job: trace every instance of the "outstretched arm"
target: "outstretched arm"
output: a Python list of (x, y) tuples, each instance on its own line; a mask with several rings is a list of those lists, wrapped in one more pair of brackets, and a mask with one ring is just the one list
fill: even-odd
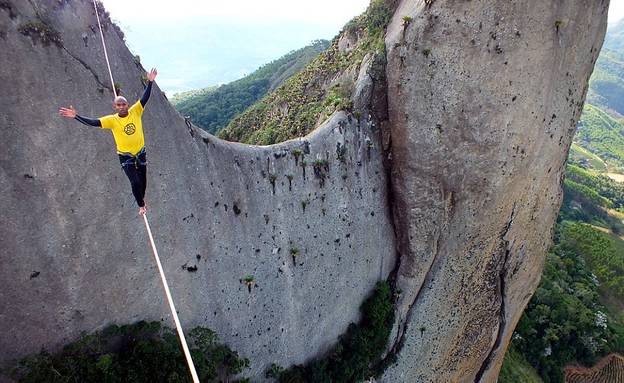
[(142, 106), (145, 107), (146, 104), (149, 99), (151, 92), (152, 84), (157, 74), (157, 70), (154, 68), (152, 68), (151, 71), (146, 74), (146, 75), (148, 81), (146, 87), (142, 96), (140, 100)]
[(95, 119), (81, 116), (77, 114), (74, 108), (70, 104), (70, 108), (60, 107), (59, 113), (64, 117), (70, 118), (74, 118), (83, 124), (92, 126), (101, 127), (101, 123), (99, 119)]

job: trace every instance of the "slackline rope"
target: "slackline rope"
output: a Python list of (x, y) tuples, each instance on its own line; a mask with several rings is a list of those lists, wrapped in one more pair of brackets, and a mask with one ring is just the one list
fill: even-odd
[(147, 218), (146, 214), (142, 214), (143, 217), (156, 262), (157, 264), (169, 305), (176, 327), (189, 367), (194, 383), (199, 383), (199, 381), (196, 370), (193, 363), (180, 322), (178, 318), (176, 310), (168, 285), (154, 242)]
[[(199, 383), (199, 379), (182, 329), (164, 272), (158, 254), (147, 218), (146, 214), (143, 214), (143, 217), (151, 245), (166, 295), (175, 324), (191, 375), (194, 383)], [(93, 1), (97, 20), (100, 32), (104, 53), (113, 90), (115, 97), (118, 96), (116, 91), (111, 68), (106, 48), (102, 27), (97, 8), (96, 0)]]
[(105, 43), (102, 26), (100, 20), (96, 2), (96, 0), (93, 0), (94, 6), (95, 11), (98, 24), (102, 43), (103, 47), (104, 54), (106, 61), (113, 91), (115, 98), (118, 96), (113, 78), (110, 64)]

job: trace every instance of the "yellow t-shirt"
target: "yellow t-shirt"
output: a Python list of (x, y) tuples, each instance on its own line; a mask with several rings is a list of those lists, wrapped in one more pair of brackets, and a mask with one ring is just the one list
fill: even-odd
[(139, 100), (138, 101), (129, 108), (127, 117), (121, 117), (117, 114), (104, 116), (99, 119), (101, 123), (102, 129), (110, 129), (117, 145), (117, 152), (120, 154), (127, 153), (135, 155), (144, 147), (144, 137), (141, 119), (144, 109)]

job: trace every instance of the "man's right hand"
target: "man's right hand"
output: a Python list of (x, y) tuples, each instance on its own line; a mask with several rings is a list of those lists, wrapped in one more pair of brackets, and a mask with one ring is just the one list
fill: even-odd
[(75, 118), (77, 114), (75, 110), (71, 104), (69, 108), (61, 107), (59, 111), (62, 117)]

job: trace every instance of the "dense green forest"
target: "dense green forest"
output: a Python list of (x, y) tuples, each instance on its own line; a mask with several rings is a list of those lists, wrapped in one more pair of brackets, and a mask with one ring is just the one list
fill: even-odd
[(552, 246), (547, 256), (541, 283), (528, 305), (516, 329), (499, 378), (500, 383), (521, 382), (564, 382), (564, 367), (571, 365), (591, 366), (609, 353), (624, 353), (624, 220), (624, 186), (610, 177), (613, 173), (624, 174), (624, 50), (624, 21), (609, 27), (605, 42), (591, 79), (588, 96), (569, 156), (564, 182), (564, 199), (560, 210)]
[[(20, 383), (54, 383), (77, 382), (100, 383), (122, 383), (131, 382), (138, 383), (177, 382), (184, 383), (192, 381), (185, 360), (179, 338), (173, 329), (162, 326), (160, 322), (149, 322), (141, 321), (134, 324), (121, 326), (112, 325), (101, 331), (85, 335), (75, 342), (67, 345), (59, 353), (51, 354), (46, 350), (24, 358), (4, 373)], [(247, 378), (237, 378), (249, 365), (249, 360), (239, 357), (238, 354), (219, 342), (217, 334), (212, 330), (197, 326), (189, 333), (190, 351), (200, 382), (250, 382)]]
[(226, 127), (231, 120), (267, 94), (274, 90), (298, 72), (320, 53), (329, 47), (329, 40), (316, 40), (306, 47), (289, 53), (281, 58), (263, 66), (251, 74), (243, 78), (221, 86), (217, 86), (181, 93), (172, 98), (171, 102), (182, 115), (189, 117), (192, 123), (213, 134)]
[[(624, 241), (619, 235), (622, 231), (624, 213), (624, 185), (602, 174), (570, 163), (567, 167), (564, 182), (564, 198), (559, 215), (552, 246), (547, 256), (541, 283), (527, 307), (516, 329), (498, 382), (564, 382), (564, 366), (572, 364), (591, 366), (599, 359), (611, 353), (624, 353)], [(534, 378), (517, 380), (521, 371), (527, 372), (527, 365), (532, 367)], [(585, 161), (577, 161), (581, 166)]]

